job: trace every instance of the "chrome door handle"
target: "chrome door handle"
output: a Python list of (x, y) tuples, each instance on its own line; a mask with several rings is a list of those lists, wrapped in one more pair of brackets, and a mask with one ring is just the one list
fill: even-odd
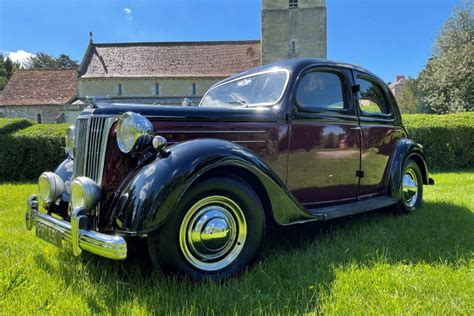
[(359, 126), (355, 127), (349, 129), (351, 130), (361, 130), (361, 127)]

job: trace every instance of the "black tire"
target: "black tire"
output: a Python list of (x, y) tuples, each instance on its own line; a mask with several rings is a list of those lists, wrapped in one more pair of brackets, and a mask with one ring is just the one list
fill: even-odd
[[(401, 198), (395, 206), (395, 211), (400, 214), (404, 214), (411, 213), (415, 211), (420, 208), (422, 204), (423, 194), (423, 181), (421, 171), (418, 165), (415, 161), (411, 159), (407, 159), (404, 163), (401, 176)], [(413, 184), (416, 185), (416, 190), (413, 188)]]
[[(265, 237), (265, 214), (260, 200), (255, 192), (248, 184), (236, 177), (224, 176), (219, 176), (196, 183), (187, 191), (177, 207), (176, 212), (158, 231), (150, 235), (148, 241), (150, 257), (155, 266), (160, 266), (164, 272), (175, 272), (186, 275), (197, 281), (208, 279), (219, 281), (241, 272), (244, 268), (253, 263), (259, 254)], [(225, 260), (220, 260), (218, 254), (224, 251), (227, 247), (231, 247)], [(218, 256), (214, 259), (201, 259), (200, 256)], [(216, 227), (222, 228), (224, 232), (211, 230)], [(210, 244), (216, 249), (207, 248)], [(233, 230), (224, 228), (235, 227)], [(210, 234), (206, 229), (210, 227)], [(199, 236), (197, 242), (195, 236)]]

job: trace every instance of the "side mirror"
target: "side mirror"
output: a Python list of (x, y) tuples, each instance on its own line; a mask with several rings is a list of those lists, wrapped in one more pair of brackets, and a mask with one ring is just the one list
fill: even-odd
[(193, 105), (192, 100), (191, 100), (188, 98), (184, 98), (182, 102), (182, 106), (191, 106)]

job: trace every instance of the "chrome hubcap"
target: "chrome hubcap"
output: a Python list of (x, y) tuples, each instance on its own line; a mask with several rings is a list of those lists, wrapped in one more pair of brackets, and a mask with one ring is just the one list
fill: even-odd
[(188, 262), (197, 268), (206, 271), (216, 271), (226, 267), (236, 259), (242, 250), (246, 239), (247, 230), (247, 226), (244, 214), (236, 202), (226, 197), (222, 196), (210, 196), (199, 201), (190, 208), (182, 221), (179, 234), (180, 247), (184, 256)]
[(416, 174), (414, 170), (410, 168), (405, 171), (402, 182), (403, 199), (405, 204), (410, 207), (412, 207), (416, 204), (418, 197), (418, 186)]

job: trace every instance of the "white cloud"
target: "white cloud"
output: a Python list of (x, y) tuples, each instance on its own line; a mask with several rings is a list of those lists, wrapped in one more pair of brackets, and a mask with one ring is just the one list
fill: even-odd
[(18, 50), (15, 52), (9, 52), (7, 56), (14, 62), (18, 62), (19, 63), (23, 66), (26, 66), (27, 62), (29, 57), (35, 56), (34, 54), (23, 50)]
[(132, 10), (129, 8), (124, 8), (124, 11), (126, 15), (128, 21), (131, 22), (132, 22), (133, 19), (132, 14)]

